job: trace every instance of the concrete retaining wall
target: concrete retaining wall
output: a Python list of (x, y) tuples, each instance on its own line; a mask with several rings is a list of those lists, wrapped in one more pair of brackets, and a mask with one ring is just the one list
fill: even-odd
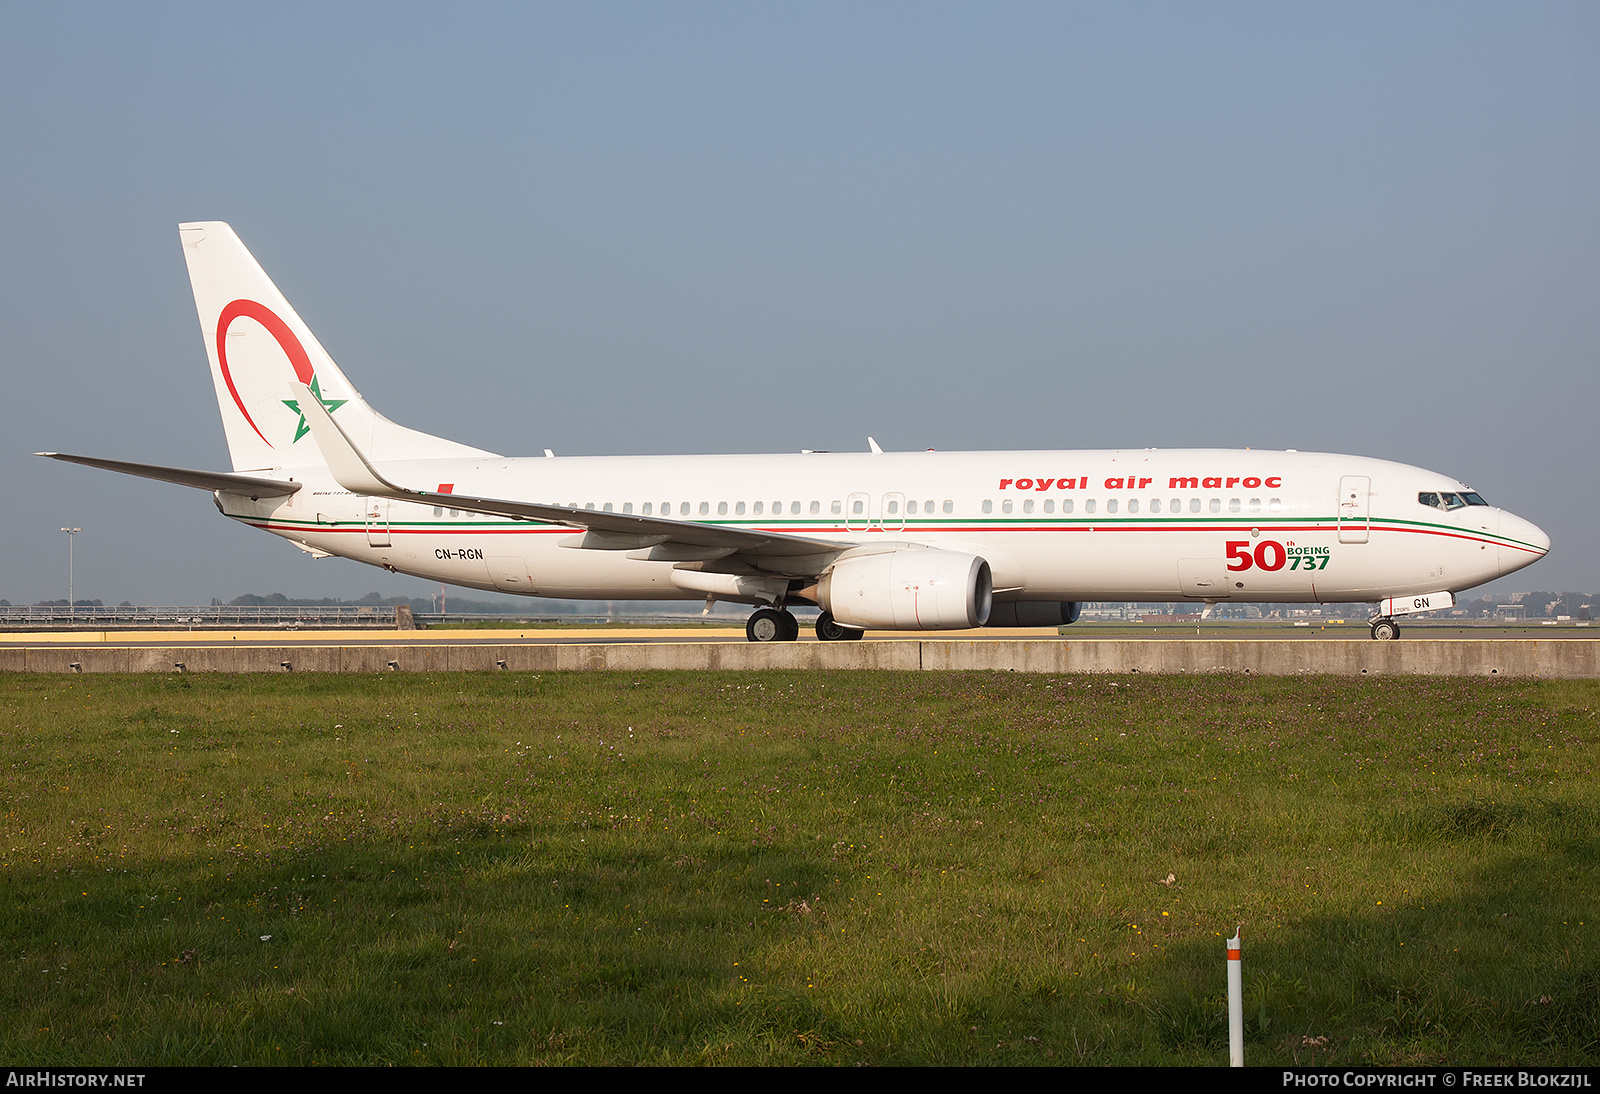
[(1470, 640), (1235, 640), (1044, 639), (1038, 640), (913, 640), (773, 644), (676, 642), (635, 644), (390, 645), (127, 647), (0, 647), (0, 672), (283, 672), (677, 670), (837, 669), (976, 670), (1066, 673), (1207, 673), (1474, 676), (1600, 678), (1600, 640), (1578, 639)]

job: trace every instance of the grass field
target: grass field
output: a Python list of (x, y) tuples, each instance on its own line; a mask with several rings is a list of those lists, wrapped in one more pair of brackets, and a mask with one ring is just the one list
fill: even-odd
[(1, 1053), (10, 1064), (851, 1064), (1226, 1063), (1223, 937), (1243, 923), (1249, 1063), (1595, 1063), (1600, 1054), (1600, 949), (1592, 942), (1600, 855), (1600, 683), (848, 673), (612, 674), (527, 675), (7, 677), (0, 681), (7, 755), (0, 818)]

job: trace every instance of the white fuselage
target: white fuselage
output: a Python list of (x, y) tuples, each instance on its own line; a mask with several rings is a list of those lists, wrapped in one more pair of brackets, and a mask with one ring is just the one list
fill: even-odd
[[(989, 562), (997, 601), (1206, 600), (1359, 602), (1429, 591), (1466, 589), (1526, 566), (1546, 554), (1550, 540), (1532, 523), (1489, 505), (1469, 505), (1448, 511), (1419, 502), (1419, 493), (1464, 491), (1458, 481), (1423, 469), (1363, 457), (1277, 451), (1140, 450), (1130, 451), (939, 452), (655, 457), (464, 458), (386, 462), (384, 474), (417, 489), (558, 504), (791, 534), (839, 543), (931, 546), (978, 555)], [(585, 548), (582, 529), (363, 497), (344, 490), (320, 468), (295, 473), (306, 486), (292, 497), (255, 500), (225, 491), (217, 496), (225, 514), (323, 552), (461, 586), (556, 598), (702, 599), (674, 583), (672, 571), (686, 560), (651, 558), (650, 552)]]

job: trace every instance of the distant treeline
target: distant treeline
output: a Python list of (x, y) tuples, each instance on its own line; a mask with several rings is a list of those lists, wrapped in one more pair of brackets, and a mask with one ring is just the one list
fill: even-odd
[[(226, 601), (227, 606), (264, 607), (317, 607), (350, 606), (392, 607), (407, 605), (415, 612), (433, 612), (439, 610), (435, 598), (383, 597), (375, 591), (355, 599), (333, 598), (291, 598), (282, 593), (260, 594), (248, 593)], [(446, 606), (450, 612), (478, 614), (492, 614), (526, 612), (530, 610), (529, 602), (518, 603), (506, 601), (487, 602), (447, 595)], [(560, 602), (540, 602), (537, 610), (541, 613), (562, 613), (565, 609)]]
[(1528, 593), (1511, 594), (1507, 599), (1483, 598), (1459, 605), (1469, 618), (1489, 618), (1504, 614), (1503, 605), (1520, 605), (1527, 618), (1555, 618), (1565, 615), (1575, 620), (1591, 620), (1597, 597), (1593, 593), (1536, 591)]

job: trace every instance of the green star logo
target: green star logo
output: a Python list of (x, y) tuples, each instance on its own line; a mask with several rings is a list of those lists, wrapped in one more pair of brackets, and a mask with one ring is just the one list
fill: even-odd
[[(346, 399), (328, 399), (323, 397), (320, 388), (318, 379), (314, 374), (308, 387), (312, 394), (330, 414), (335, 411), (347, 401)], [(297, 400), (283, 400), (284, 405), (300, 416), (294, 438), (292, 443), (296, 442), (309, 432), (309, 427)]]

